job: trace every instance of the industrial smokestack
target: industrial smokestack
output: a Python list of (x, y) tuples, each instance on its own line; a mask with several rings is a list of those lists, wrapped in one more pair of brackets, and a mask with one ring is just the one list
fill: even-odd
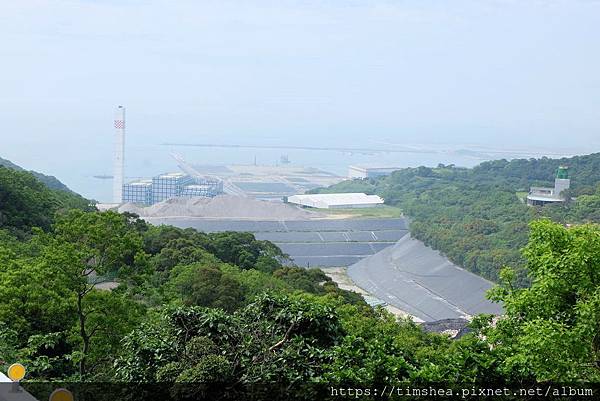
[(123, 106), (119, 106), (116, 110), (114, 124), (116, 131), (115, 151), (113, 181), (113, 203), (122, 203), (122, 196), (124, 180), (124, 158), (125, 136), (125, 109)]

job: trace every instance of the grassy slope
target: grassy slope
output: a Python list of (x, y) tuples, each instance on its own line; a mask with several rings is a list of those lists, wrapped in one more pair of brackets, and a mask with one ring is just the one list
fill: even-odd
[(355, 208), (339, 209), (321, 210), (321, 212), (333, 217), (367, 218), (394, 218), (403, 217), (402, 211), (399, 207), (383, 205), (383, 206), (371, 208)]

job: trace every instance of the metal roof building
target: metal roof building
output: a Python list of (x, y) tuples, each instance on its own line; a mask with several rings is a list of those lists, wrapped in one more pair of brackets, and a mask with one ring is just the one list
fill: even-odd
[(334, 194), (318, 194), (294, 195), (287, 198), (287, 202), (303, 206), (323, 209), (340, 208), (361, 208), (378, 206), (383, 204), (384, 200), (380, 197), (376, 195), (368, 195), (364, 193), (338, 193)]

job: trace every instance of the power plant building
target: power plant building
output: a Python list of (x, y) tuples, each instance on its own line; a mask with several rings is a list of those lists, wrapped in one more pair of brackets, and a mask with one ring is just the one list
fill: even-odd
[(554, 188), (546, 187), (531, 187), (528, 195), (527, 196), (527, 204), (531, 206), (543, 206), (549, 204), (563, 203), (566, 199), (564, 193), (562, 192), (570, 188), (570, 180), (568, 177), (568, 167), (560, 166), (557, 170)]
[(213, 197), (223, 193), (223, 182), (217, 179), (207, 178), (195, 178), (183, 173), (167, 173), (153, 177), (151, 180), (142, 180), (136, 181), (123, 185), (123, 202), (147, 205), (151, 205), (169, 199), (179, 197)]
[(161, 174), (150, 179), (140, 180), (128, 183), (124, 183), (125, 135), (125, 107), (119, 105), (115, 112), (114, 122), (115, 136), (115, 149), (113, 171), (113, 204), (130, 203), (145, 205), (151, 205), (169, 199), (177, 197), (213, 197), (223, 192), (223, 182), (217, 178), (207, 177), (193, 177), (187, 174), (179, 172)]
[(197, 196), (206, 197), (213, 197), (218, 194), (223, 193), (223, 185), (222, 181), (215, 180), (214, 182), (209, 182), (202, 184), (194, 184), (186, 186), (183, 189), (180, 196), (183, 197), (199, 197)]
[(195, 182), (192, 177), (183, 173), (167, 173), (152, 178), (152, 193), (153, 203), (157, 203), (168, 199), (181, 196), (181, 194), (185, 186), (194, 184)]
[(131, 203), (147, 205), (151, 205), (153, 201), (152, 198), (152, 180), (144, 180), (125, 184), (123, 186), (123, 199), (122, 199), (124, 203)]

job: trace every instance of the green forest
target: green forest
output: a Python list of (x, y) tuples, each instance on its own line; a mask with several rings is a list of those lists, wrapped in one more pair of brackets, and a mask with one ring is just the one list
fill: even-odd
[[(502, 266), (512, 266), (517, 272), (517, 280), (520, 285), (527, 285), (529, 281), (526, 270), (526, 262), (520, 250), (527, 244), (529, 223), (539, 218), (548, 218), (561, 224), (600, 223), (600, 153), (561, 159), (533, 159), (499, 160), (484, 162), (471, 169), (441, 165), (434, 168), (423, 167), (400, 169), (389, 176), (372, 179), (356, 179), (313, 191), (318, 193), (347, 192), (362, 192), (381, 195), (387, 204), (400, 207), (411, 222), (410, 226), (411, 234), (433, 248), (441, 251), (454, 263), (497, 283)], [(541, 207), (528, 207), (521, 196), (532, 186), (552, 186), (556, 171), (559, 166), (568, 166), (571, 182), (566, 204)]]
[[(466, 266), (499, 282), (489, 296), (505, 305), (506, 315), (499, 319), (479, 315), (471, 325), (471, 332), (454, 341), (445, 335), (427, 333), (410, 320), (398, 320), (383, 309), (369, 307), (358, 294), (341, 290), (318, 269), (308, 270), (284, 265), (285, 257), (273, 243), (256, 240), (252, 234), (231, 232), (210, 234), (167, 226), (151, 226), (134, 215), (98, 211), (77, 194), (49, 188), (29, 172), (0, 167), (0, 371), (15, 361), (27, 366), (26, 382), (185, 384), (170, 387), (173, 399), (203, 399), (218, 393), (221, 399), (243, 399), (252, 390), (258, 400), (261, 387), (271, 386), (265, 399), (318, 399), (331, 395), (329, 388), (393, 386), (408, 382), (415, 386), (442, 383), (481, 385), (488, 383), (600, 382), (600, 228), (592, 223), (568, 227), (540, 218), (547, 214), (556, 220), (597, 221), (597, 201), (599, 196), (591, 173), (584, 185), (586, 158), (580, 168), (572, 161), (575, 202), (563, 210), (549, 211), (526, 208), (514, 194), (535, 179), (543, 183), (551, 178), (554, 161), (542, 160), (538, 169), (516, 168), (511, 162), (490, 162), (470, 171), (449, 166), (403, 170), (386, 179), (340, 184), (383, 195), (413, 218), (412, 232)], [(519, 285), (521, 270), (528, 271), (529, 287)], [(143, 399), (131, 393), (118, 399)], [(378, 399), (372, 394), (361, 399)]]

